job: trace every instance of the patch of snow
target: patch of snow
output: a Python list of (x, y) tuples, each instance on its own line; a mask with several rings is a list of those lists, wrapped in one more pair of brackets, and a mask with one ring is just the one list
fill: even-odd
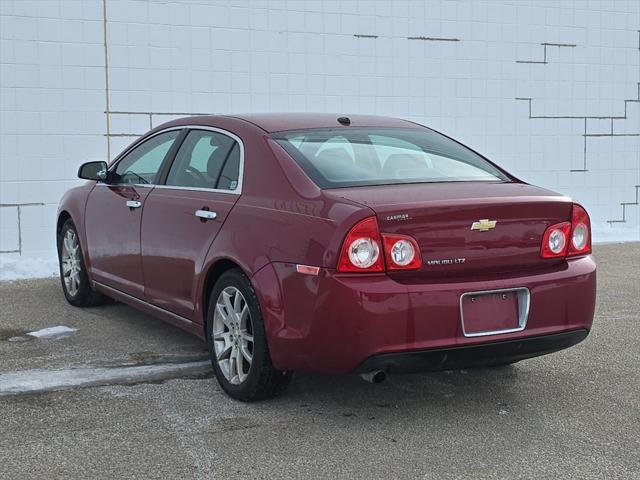
[(16, 336), (8, 339), (9, 342), (24, 342), (29, 340), (31, 339), (24, 336)]
[(39, 338), (52, 338), (57, 337), (71, 333), (77, 331), (77, 329), (69, 327), (62, 325), (50, 327), (27, 333), (26, 335), (29, 336)]
[(0, 281), (10, 281), (23, 279), (44, 278), (58, 276), (58, 263), (55, 257), (43, 259), (39, 258), (22, 257), (17, 255), (0, 255)]
[(162, 364), (126, 367), (96, 368), (84, 368), (57, 370), (30, 370), (4, 373), (0, 373), (0, 396), (6, 395), (52, 391), (80, 387), (122, 384), (130, 384), (148, 381), (157, 381), (176, 378), (185, 378), (202, 375), (211, 372), (211, 363), (207, 361), (174, 364)]

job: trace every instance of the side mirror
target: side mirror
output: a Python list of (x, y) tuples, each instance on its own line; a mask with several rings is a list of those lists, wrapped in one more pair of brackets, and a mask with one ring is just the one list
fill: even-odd
[(82, 164), (79, 168), (78, 173), (78, 177), (82, 179), (92, 180), (99, 181), (105, 181), (107, 177), (107, 163), (103, 161), (94, 161)]

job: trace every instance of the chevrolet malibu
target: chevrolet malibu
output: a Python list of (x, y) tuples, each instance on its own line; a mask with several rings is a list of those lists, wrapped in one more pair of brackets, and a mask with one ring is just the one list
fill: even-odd
[(296, 370), (340, 374), (354, 372), (373, 382), (381, 382), (388, 373), (421, 372), (479, 366), (500, 366), (567, 348), (583, 340), (591, 329), (595, 303), (596, 276), (588, 214), (583, 207), (564, 196), (525, 183), (459, 142), (413, 122), (382, 117), (317, 114), (259, 114), (238, 116), (204, 116), (179, 119), (157, 127), (134, 142), (111, 163), (91, 162), (81, 165), (78, 176), (89, 181), (67, 192), (60, 203), (57, 226), (60, 273), (65, 298), (77, 307), (96, 306), (110, 296), (206, 339), (217, 381), (229, 396), (242, 400), (267, 398), (284, 390)]

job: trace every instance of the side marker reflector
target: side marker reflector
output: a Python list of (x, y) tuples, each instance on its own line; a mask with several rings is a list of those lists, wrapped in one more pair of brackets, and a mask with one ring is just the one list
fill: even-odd
[(320, 268), (319, 267), (304, 265), (297, 264), (296, 267), (297, 272), (303, 274), (318, 276)]

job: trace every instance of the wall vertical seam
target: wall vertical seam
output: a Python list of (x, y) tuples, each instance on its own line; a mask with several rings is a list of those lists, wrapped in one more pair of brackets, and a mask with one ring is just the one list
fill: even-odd
[(107, 156), (107, 162), (111, 161), (111, 148), (110, 125), (110, 118), (109, 114), (110, 108), (109, 79), (108, 45), (107, 14), (107, 8), (106, 4), (107, 0), (102, 0), (103, 14), (103, 35), (105, 75), (105, 112), (106, 128)]

